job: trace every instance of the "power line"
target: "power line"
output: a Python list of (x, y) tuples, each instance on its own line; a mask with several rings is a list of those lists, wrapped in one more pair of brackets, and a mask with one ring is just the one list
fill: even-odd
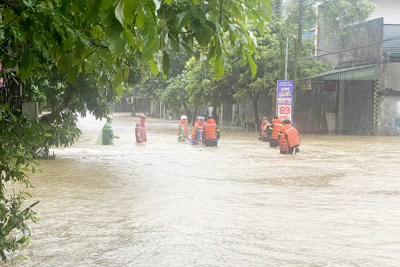
[[(400, 38), (400, 34), (399, 36), (392, 37), (371, 43), (353, 47), (345, 49), (332, 52), (328, 52), (324, 54), (320, 55), (307, 57), (299, 58), (295, 58), (291, 60), (288, 60), (288, 62), (293, 62), (297, 61), (315, 59), (321, 57), (337, 54), (355, 49), (359, 49), (364, 47), (371, 46), (377, 44), (386, 42), (391, 40)], [(266, 61), (264, 60), (259, 62), (276, 63), (282, 63), (286, 61), (284, 60), (270, 61)], [(371, 59), (380, 59), (378, 58), (369, 58)], [(362, 57), (364, 58), (368, 58), (369, 57)], [(320, 51), (323, 51), (321, 50), (317, 49)]]
[(370, 46), (377, 44), (386, 42), (391, 40), (400, 38), (400, 34), (399, 36), (392, 37), (371, 43), (358, 46), (350, 48), (337, 51), (333, 52), (331, 52), (321, 55), (319, 55), (311, 57), (300, 58), (297, 60), (301, 60), (311, 58), (316, 58), (330, 55), (335, 54), (341, 53), (347, 51), (354, 50), (352, 49), (357, 49), (365, 47)]

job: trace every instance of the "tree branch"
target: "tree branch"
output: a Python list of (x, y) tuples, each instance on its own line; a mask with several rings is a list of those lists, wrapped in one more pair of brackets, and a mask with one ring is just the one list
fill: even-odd
[(1, 27), (0, 28), (1, 29), (3, 29), (7, 27), (8, 26), (18, 18), (18, 16), (17, 16), (5, 25)]

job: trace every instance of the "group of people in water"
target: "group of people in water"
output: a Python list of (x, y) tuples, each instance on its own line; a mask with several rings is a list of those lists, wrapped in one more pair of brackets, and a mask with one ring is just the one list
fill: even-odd
[(281, 154), (295, 154), (300, 152), (300, 139), (299, 134), (296, 128), (291, 125), (291, 121), (288, 119), (282, 121), (278, 116), (275, 116), (270, 124), (267, 117), (263, 117), (261, 127), (259, 139), (264, 142), (269, 142), (270, 147), (279, 147)]
[[(267, 117), (263, 117), (262, 120), (261, 130), (259, 140), (269, 143), (271, 147), (279, 147), (281, 154), (295, 154), (300, 152), (300, 138), (297, 129), (291, 125), (291, 121), (287, 119), (282, 121), (276, 115), (271, 123), (269, 122)], [(204, 117), (197, 117), (198, 121), (194, 126), (190, 137), (189, 138), (187, 123), (187, 117), (182, 114), (180, 124), (178, 128), (178, 142), (184, 142), (189, 141), (189, 145), (194, 145), (217, 146), (220, 135), (219, 129), (213, 117), (209, 115), (206, 122)]]
[[(114, 138), (119, 139), (120, 137), (114, 134), (112, 127), (113, 119), (113, 117), (109, 116), (108, 118), (107, 116), (107, 121), (103, 127), (97, 140), (97, 144), (102, 145), (114, 145)], [(135, 131), (136, 143), (142, 143), (147, 142), (146, 130), (145, 126), (146, 118), (148, 118), (144, 115), (141, 115), (140, 118), (139, 122), (137, 123), (135, 127)]]
[[(260, 132), (259, 140), (265, 142), (269, 142), (270, 147), (279, 147), (280, 153), (283, 154), (295, 154), (300, 152), (300, 138), (297, 129), (291, 125), (291, 121), (287, 119), (282, 121), (279, 117), (275, 116), (270, 124), (267, 117), (263, 117)], [(207, 120), (203, 117), (197, 117), (198, 120), (194, 126), (191, 135), (189, 136), (187, 121), (188, 119), (186, 115), (182, 115), (178, 129), (178, 142), (187, 142), (192, 145), (217, 146), (220, 138), (220, 133), (219, 128), (212, 116), (208, 116)], [(107, 122), (103, 127), (102, 131), (96, 143), (106, 145), (114, 145), (114, 138), (120, 139), (114, 133), (111, 125), (113, 121), (113, 117), (108, 117)], [(136, 142), (139, 143), (147, 142), (145, 122), (147, 117), (141, 114), (139, 122), (135, 125), (135, 132)]]
[(189, 145), (196, 145), (213, 146), (217, 146), (220, 138), (220, 133), (219, 128), (216, 123), (212, 116), (208, 116), (206, 121), (204, 117), (197, 117), (198, 120), (194, 126), (190, 138), (188, 134), (187, 119), (187, 115), (182, 115), (180, 124), (178, 130), (178, 142), (184, 142), (189, 141)]

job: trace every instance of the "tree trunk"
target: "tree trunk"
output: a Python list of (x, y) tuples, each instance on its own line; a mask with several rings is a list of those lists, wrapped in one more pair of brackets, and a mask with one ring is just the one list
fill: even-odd
[(186, 112), (186, 116), (188, 117), (188, 123), (190, 123), (191, 122), (190, 109), (188, 108), (186, 103), (184, 102), (183, 101), (183, 105)]
[(199, 108), (195, 108), (193, 119), (192, 124), (193, 127), (195, 125), (196, 121), (197, 109)]
[(255, 118), (256, 131), (258, 131), (260, 128), (261, 127), (260, 122), (258, 110), (258, 103), (259, 95), (255, 95), (257, 96), (252, 96), (253, 106), (253, 107)]

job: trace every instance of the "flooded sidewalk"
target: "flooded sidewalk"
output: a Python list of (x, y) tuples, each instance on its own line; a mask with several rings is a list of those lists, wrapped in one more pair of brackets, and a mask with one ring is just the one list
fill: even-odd
[(95, 141), (106, 120), (96, 121), (91, 115), (79, 119), (78, 125), (84, 134), (72, 147), (55, 149), (56, 160), (40, 161), (43, 172), (31, 176), (31, 182), (37, 189), (32, 191), (32, 201), (41, 200), (36, 210), (41, 220), (40, 224), (30, 226), (33, 231), (32, 244), (24, 252), (31, 259), (18, 262), (16, 266), (251, 266), (400, 266), (400, 137), (323, 136), (301, 135), (301, 153), (295, 156), (279, 154), (279, 150), (259, 141), (257, 133), (235, 128), (221, 127), (221, 139), (218, 147), (192, 146), (177, 142), (177, 129), (180, 122), (148, 118), (146, 125), (148, 143), (135, 144), (134, 128), (139, 119), (126, 113), (115, 113), (113, 126), (114, 133), (120, 137), (113, 146), (98, 146)]

